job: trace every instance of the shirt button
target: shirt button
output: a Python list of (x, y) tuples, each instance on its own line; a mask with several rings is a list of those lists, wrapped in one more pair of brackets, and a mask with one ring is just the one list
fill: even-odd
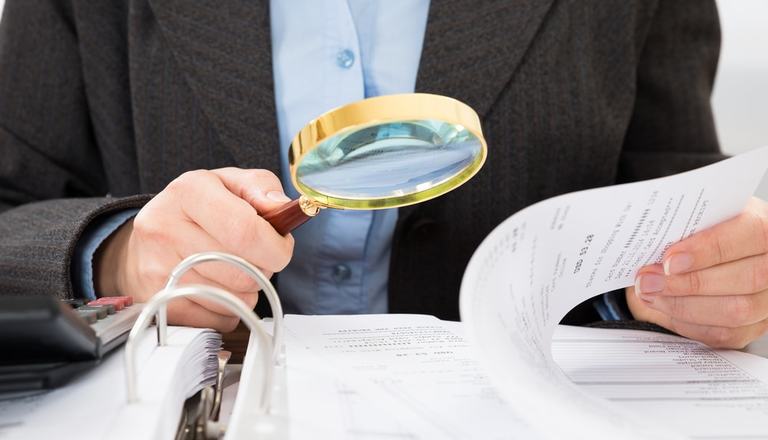
[(350, 69), (354, 65), (355, 59), (355, 55), (353, 51), (349, 49), (345, 49), (337, 53), (336, 61), (337, 65), (342, 68), (346, 69)]
[(350, 279), (351, 275), (351, 269), (345, 264), (338, 264), (333, 267), (332, 276), (335, 282), (339, 283)]

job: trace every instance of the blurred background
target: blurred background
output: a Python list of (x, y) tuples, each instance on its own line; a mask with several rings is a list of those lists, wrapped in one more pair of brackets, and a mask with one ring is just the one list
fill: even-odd
[[(759, 146), (768, 145), (768, 27), (765, 22), (768, 15), (768, 0), (718, 0), (722, 31), (722, 46), (719, 66), (713, 98), (713, 104), (718, 131), (722, 149), (729, 154), (736, 154)], [(768, 178), (764, 178), (757, 195), (768, 200)]]
[[(714, 110), (722, 148), (726, 153), (735, 154), (763, 145), (768, 145), (768, 26), (765, 21), (768, 16), (768, 0), (718, 0), (723, 32), (723, 41), (719, 69), (713, 99)], [(768, 180), (765, 180), (758, 193), (764, 198), (768, 199)], [(0, 0), (1, 12), (5, 0)]]

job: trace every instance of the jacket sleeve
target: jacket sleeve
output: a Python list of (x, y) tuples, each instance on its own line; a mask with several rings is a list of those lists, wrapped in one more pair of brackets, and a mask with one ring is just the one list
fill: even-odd
[(0, 294), (53, 294), (65, 298), (72, 296), (70, 269), (71, 256), (79, 236), (90, 221), (101, 214), (115, 210), (142, 206), (149, 197), (141, 196), (122, 199), (107, 197), (108, 187), (90, 123), (71, 8), (68, 2), (56, 0), (7, 0), (0, 26)]
[(627, 131), (620, 160), (618, 182), (625, 182), (665, 176), (706, 165), (725, 158), (719, 148), (710, 101), (720, 48), (720, 29), (715, 0), (660, 0), (642, 47), (637, 69), (636, 98), (633, 115)]

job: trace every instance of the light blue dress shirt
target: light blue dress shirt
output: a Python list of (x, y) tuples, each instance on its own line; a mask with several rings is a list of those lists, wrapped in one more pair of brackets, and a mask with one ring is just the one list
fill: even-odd
[[(270, 4), (275, 95), (282, 162), (281, 179), (290, 197), (298, 196), (290, 181), (287, 160), (287, 151), (292, 138), (310, 120), (335, 107), (373, 96), (414, 92), (430, 0), (272, 0)], [(384, 313), (387, 309), (387, 284), (391, 243), (397, 217), (397, 209), (378, 211), (352, 211), (326, 210), (293, 233), (296, 243), (293, 259), (287, 268), (279, 274), (279, 290), (285, 311), (308, 314)]]

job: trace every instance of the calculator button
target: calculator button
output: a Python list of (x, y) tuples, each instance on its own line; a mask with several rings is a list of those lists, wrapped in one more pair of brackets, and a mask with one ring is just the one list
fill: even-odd
[(118, 311), (122, 310), (125, 306), (125, 301), (121, 299), (109, 297), (103, 297), (88, 303), (89, 306), (98, 305), (105, 305), (109, 304), (113, 305), (116, 310)]
[(120, 297), (116, 296), (114, 297), (103, 297), (96, 300), (103, 304), (115, 304), (117, 309), (120, 310), (128, 305), (124, 297)]
[(109, 313), (108, 311), (108, 307), (99, 305), (100, 306), (84, 306), (77, 309), (79, 311), (92, 311), (96, 312), (97, 319), (103, 319), (107, 317)]
[(132, 305), (133, 303), (133, 298), (130, 296), (118, 296), (110, 298), (117, 298), (121, 299), (125, 301), (125, 306), (127, 307)]
[(67, 299), (62, 301), (74, 308), (78, 308), (84, 305), (84, 300), (80, 299)]
[(76, 309), (77, 314), (89, 324), (93, 324), (97, 322), (98, 318), (96, 312), (91, 310), (86, 310)]

